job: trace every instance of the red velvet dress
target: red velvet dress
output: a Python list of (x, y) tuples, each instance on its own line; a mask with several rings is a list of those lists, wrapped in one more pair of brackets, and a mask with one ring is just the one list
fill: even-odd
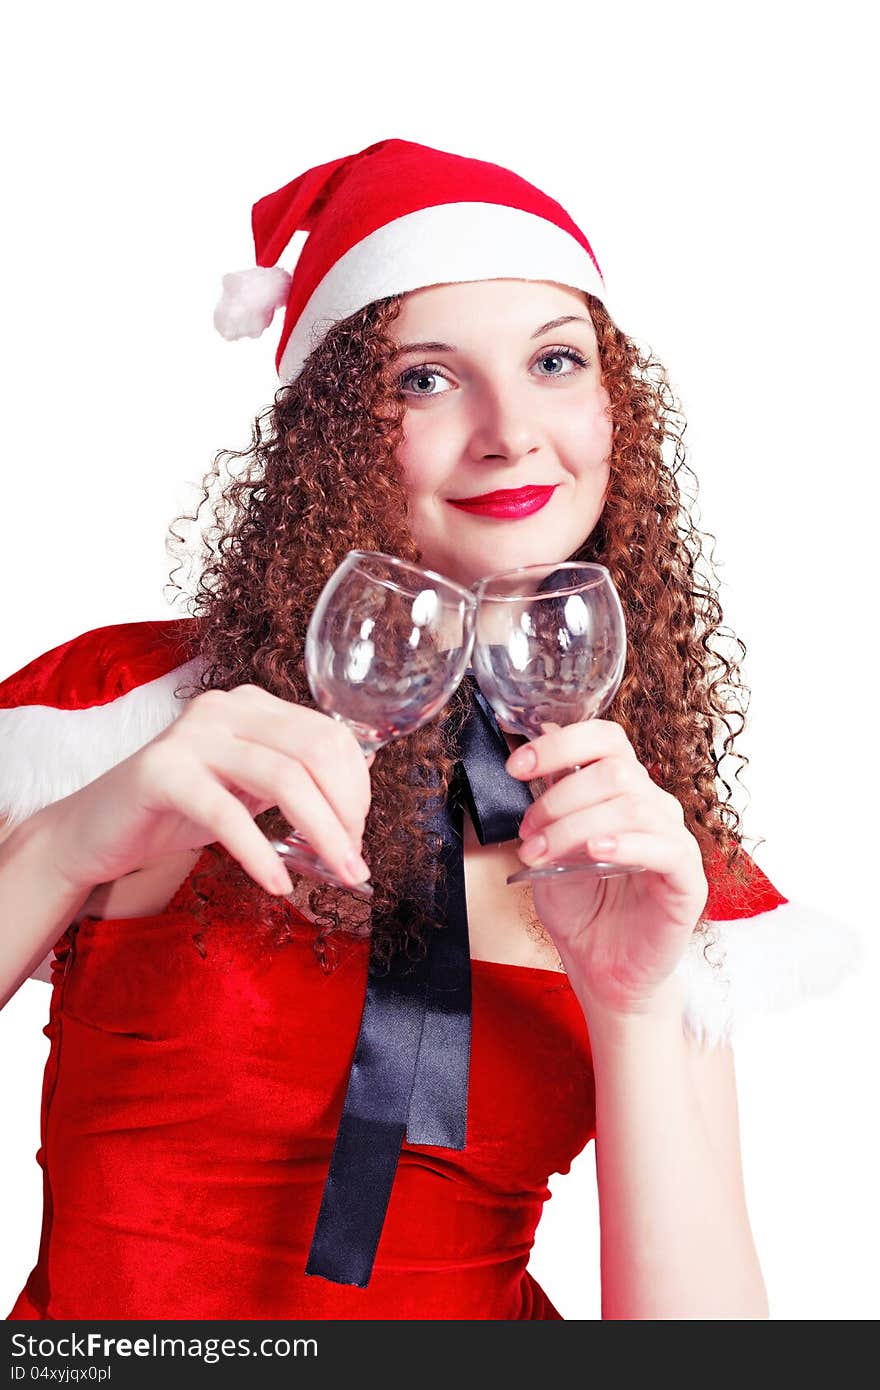
[[(370, 1281), (365, 1290), (304, 1274), (358, 1035), (367, 982), (368, 940), (341, 936), (337, 971), (325, 975), (313, 955), (308, 922), (287, 946), (268, 947), (230, 888), (216, 857), (207, 850), (163, 914), (129, 921), (86, 919), (56, 946), (39, 1158), (44, 1174), (44, 1221), (38, 1261), (10, 1316), (18, 1318), (167, 1318), (522, 1319), (560, 1316), (525, 1269), (551, 1172), (564, 1172), (595, 1133), (594, 1083), (587, 1027), (573, 991), (563, 973), (474, 961), (467, 1141), (464, 1151), (404, 1145)], [(105, 626), (65, 642), (0, 683), (0, 814), (16, 824), (129, 756), (179, 716), (197, 668), (198, 618)], [(720, 942), (723, 971), (703, 960), (702, 938), (683, 961), (685, 1031), (714, 1045), (755, 1013), (832, 989), (860, 958), (859, 939), (851, 928), (788, 901), (746, 855), (747, 883), (732, 878), (720, 853), (708, 866), (707, 916)], [(208, 890), (208, 927), (199, 927), (195, 877)]]
[[(559, 972), (473, 961), (471, 1067), (466, 1148), (463, 1152), (404, 1144), (370, 1283), (364, 1290), (304, 1273), (351, 1065), (366, 987), (368, 941), (341, 937), (336, 970), (324, 974), (312, 951), (309, 923), (284, 946), (266, 946), (224, 885), (222, 868), (208, 850), (162, 914), (125, 920), (87, 918), (69, 929), (55, 949), (39, 1158), (44, 1176), (44, 1216), (38, 1261), (9, 1317), (16, 1319), (154, 1318), (159, 1319), (549, 1319), (561, 1317), (526, 1269), (551, 1172), (564, 1172), (595, 1133), (594, 1086), (586, 1022), (567, 977)], [(194, 875), (209, 896), (207, 931), (195, 919)]]

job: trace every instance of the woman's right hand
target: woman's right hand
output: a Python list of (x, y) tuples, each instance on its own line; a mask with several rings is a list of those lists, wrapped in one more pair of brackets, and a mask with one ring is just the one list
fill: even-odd
[(350, 855), (358, 859), (371, 796), (369, 770), (376, 755), (365, 758), (351, 729), (326, 714), (284, 700), (251, 683), (228, 691), (210, 690), (194, 697), (174, 723), (139, 751), (52, 807), (58, 870), (74, 885), (86, 887), (114, 881), (155, 859), (218, 842), (271, 894), (291, 892), (292, 884), (281, 860), (253, 819), (275, 805), (329, 864), (354, 885), (370, 876), (362, 860), (351, 867)]

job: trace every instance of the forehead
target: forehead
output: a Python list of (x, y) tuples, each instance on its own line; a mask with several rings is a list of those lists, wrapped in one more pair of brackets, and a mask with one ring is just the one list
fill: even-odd
[(565, 315), (577, 315), (590, 319), (584, 292), (555, 282), (512, 279), (495, 279), (429, 286), (404, 294), (394, 328), (400, 338), (429, 329), (438, 336), (442, 327), (450, 334), (453, 326), (465, 323), (495, 324), (513, 331), (521, 330), (530, 333), (543, 322)]

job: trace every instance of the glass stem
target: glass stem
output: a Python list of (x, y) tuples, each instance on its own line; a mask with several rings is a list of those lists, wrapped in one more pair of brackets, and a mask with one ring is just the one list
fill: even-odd
[(580, 771), (584, 765), (575, 765), (561, 770), (555, 774), (549, 774), (544, 780), (547, 787), (555, 785), (573, 772)]

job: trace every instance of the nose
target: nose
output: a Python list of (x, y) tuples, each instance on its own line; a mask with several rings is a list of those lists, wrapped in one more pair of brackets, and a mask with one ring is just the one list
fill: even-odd
[(509, 383), (485, 383), (473, 399), (473, 420), (469, 441), (468, 455), (475, 461), (498, 460), (514, 463), (540, 449), (540, 429), (533, 398), (530, 402), (515, 386)]

